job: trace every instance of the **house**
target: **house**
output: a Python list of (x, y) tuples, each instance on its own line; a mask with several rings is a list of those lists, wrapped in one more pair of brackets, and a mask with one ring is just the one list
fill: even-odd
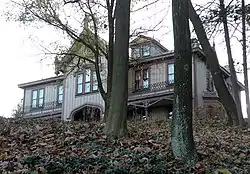
[[(86, 121), (102, 119), (105, 109), (105, 105), (97, 86), (97, 80), (94, 66), (83, 61), (79, 64), (77, 69), (72, 71), (66, 66), (62, 64), (62, 61), (56, 60), (55, 64), (56, 74), (62, 73), (62, 75), (46, 79), (31, 82), (17, 85), (24, 90), (23, 109), (25, 118), (32, 118), (43, 117), (47, 118), (54, 117), (60, 118), (64, 120), (82, 120)], [(159, 119), (166, 118), (173, 108), (174, 80), (174, 53), (166, 48), (153, 38), (140, 35), (130, 43), (131, 54), (128, 73), (128, 118), (142, 117), (143, 116)], [(208, 102), (214, 102), (218, 101), (218, 96), (210, 73), (206, 67), (205, 57), (198, 43), (192, 42), (192, 70), (193, 104), (194, 108), (201, 107)], [(107, 63), (105, 58), (100, 58), (100, 72), (103, 85), (106, 90), (107, 68)], [(230, 72), (221, 66), (221, 71), (229, 88), (231, 89)], [(85, 54), (89, 52), (81, 45), (74, 43), (71, 49), (81, 54)], [(244, 90), (244, 86), (238, 81), (239, 89), (239, 93)], [(63, 60), (67, 62), (70, 58), (66, 56)]]

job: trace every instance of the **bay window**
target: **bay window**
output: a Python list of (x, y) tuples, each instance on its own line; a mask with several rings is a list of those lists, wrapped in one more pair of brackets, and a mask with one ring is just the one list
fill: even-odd
[(76, 90), (76, 94), (80, 94), (89, 93), (93, 92), (98, 91), (98, 84), (95, 70), (87, 69), (85, 69), (84, 73), (78, 74), (77, 77), (76, 81), (77, 79), (76, 86), (77, 84)]

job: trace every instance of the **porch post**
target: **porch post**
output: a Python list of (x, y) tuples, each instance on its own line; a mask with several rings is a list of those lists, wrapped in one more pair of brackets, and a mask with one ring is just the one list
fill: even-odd
[(145, 107), (145, 115), (148, 119), (148, 107)]
[(148, 102), (146, 102), (144, 103), (145, 107), (145, 115), (148, 120)]

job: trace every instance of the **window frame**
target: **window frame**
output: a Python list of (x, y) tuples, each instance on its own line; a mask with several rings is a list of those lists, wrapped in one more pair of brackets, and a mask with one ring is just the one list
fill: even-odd
[[(174, 68), (174, 65), (175, 65), (174, 62), (169, 62), (169, 63), (167, 63), (167, 81), (169, 85), (171, 85), (174, 84), (174, 80), (173, 80), (173, 82), (170, 82), (170, 78), (168, 77), (173, 76), (173, 79), (175, 79), (175, 73), (174, 72), (176, 71), (174, 70), (174, 72), (173, 73), (169, 73), (170, 68), (169, 68), (170, 67), (170, 65), (173, 65)], [(174, 69), (175, 69), (175, 68)]]
[(141, 52), (141, 48), (139, 47), (134, 47), (136, 48), (132, 48), (132, 57), (135, 58), (141, 58), (142, 57), (141, 54), (142, 56)]
[[(142, 45), (141, 48), (141, 57), (146, 57), (150, 56), (150, 52), (151, 54), (150, 49), (151, 48), (150, 45), (146, 44), (148, 45)], [(146, 48), (149, 50), (147, 52), (149, 53), (146, 55), (144, 55), (144, 49)]]
[[(83, 72), (77, 73), (76, 84), (76, 94), (75, 94), (76, 96), (81, 95), (97, 92), (98, 92), (98, 87), (97, 74), (96, 76), (96, 80), (93, 79), (94, 73), (96, 73), (95, 70), (94, 70), (90, 68), (86, 68)], [(90, 70), (90, 81), (86, 82), (86, 71), (89, 70)], [(85, 92), (87, 91), (85, 91), (86, 87), (87, 82), (88, 83), (90, 84), (90, 91)], [(79, 74), (82, 78), (82, 83), (78, 83), (78, 78)], [(79, 93), (78, 90), (78, 85), (82, 85), (82, 89), (81, 87), (82, 92)], [(97, 83), (97, 89), (95, 90), (93, 89), (94, 83)]]
[[(92, 92), (97, 92), (98, 90), (98, 84), (97, 75), (95, 70), (93, 70), (92, 73)], [(94, 90), (94, 84), (97, 85), (97, 89)], [(95, 79), (94, 77), (95, 74)]]
[[(79, 95), (83, 93), (83, 84), (84, 80), (83, 77), (83, 73), (77, 73), (76, 78), (76, 95)], [(82, 81), (80, 84), (78, 81), (79, 77), (81, 77)], [(81, 92), (78, 91), (79, 87), (78, 89), (78, 86), (81, 85)]]
[[(146, 90), (150, 88), (150, 69), (149, 67), (145, 67), (141, 69), (135, 69), (134, 72), (134, 76), (133, 87), (134, 91)], [(145, 79), (148, 80), (148, 86), (146, 87), (144, 87), (144, 81)], [(147, 78), (144, 78), (144, 73), (146, 70), (148, 75)], [(139, 80), (137, 80), (137, 73), (139, 73)], [(137, 83), (135, 82), (139, 81), (138, 88), (137, 87)]]
[[(148, 89), (149, 87), (149, 69), (147, 68), (148, 69), (143, 69), (142, 72), (142, 83), (143, 89)], [(146, 88), (144, 85), (144, 81), (146, 81), (147, 79), (147, 83), (148, 83)], [(144, 73), (146, 70), (146, 77), (144, 77)]]
[[(92, 70), (88, 68), (87, 70), (86, 68), (83, 74), (84, 78), (83, 79), (84, 87), (83, 88), (83, 92), (84, 94), (89, 93), (91, 93), (92, 89), (92, 79), (91, 81), (92, 77)], [(89, 75), (89, 81), (86, 81), (87, 77), (86, 78), (87, 74), (87, 72), (88, 70), (90, 74)], [(86, 85), (87, 84), (89, 84), (89, 91), (86, 92), (86, 88), (87, 90)]]
[[(63, 95), (64, 91), (63, 87), (63, 83), (59, 83), (57, 87), (57, 104), (60, 105), (63, 103)], [(62, 87), (62, 94), (60, 94), (60, 87)], [(59, 97), (62, 96), (62, 99), (60, 103)]]
[[(33, 89), (32, 91), (31, 98), (31, 109), (35, 109), (42, 108), (44, 107), (45, 95), (45, 88), (41, 88), (37, 89)], [(40, 93), (41, 89), (43, 91), (43, 95), (44, 96), (40, 97)], [(36, 103), (35, 107), (33, 107), (33, 102), (35, 99)], [(34, 93), (36, 90), (36, 98), (32, 98), (34, 97)], [(40, 99), (42, 99), (42, 103), (40, 106)]]
[[(136, 91), (141, 89), (141, 70), (135, 70), (134, 84), (134, 90)], [(138, 81), (137, 79), (137, 74), (139, 74), (138, 78), (139, 77)]]

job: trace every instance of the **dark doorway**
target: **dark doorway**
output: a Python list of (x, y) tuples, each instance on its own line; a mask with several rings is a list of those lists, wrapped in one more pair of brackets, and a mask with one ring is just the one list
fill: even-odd
[(73, 115), (73, 120), (76, 121), (82, 121), (87, 122), (100, 121), (101, 115), (100, 115), (101, 113), (99, 108), (92, 106), (86, 106), (84, 107), (78, 111)]

